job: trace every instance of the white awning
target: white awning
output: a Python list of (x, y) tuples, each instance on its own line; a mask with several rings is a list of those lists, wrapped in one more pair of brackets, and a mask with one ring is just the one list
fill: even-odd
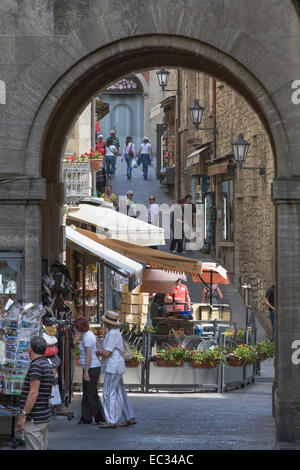
[(195, 151), (188, 156), (186, 160), (186, 168), (188, 168), (200, 162), (200, 154), (210, 146), (206, 146), (202, 148)]
[[(78, 225), (83, 228), (81, 224), (93, 226), (97, 233), (103, 234), (108, 237), (119, 240), (124, 241), (142, 246), (150, 246), (165, 245), (164, 229), (147, 223), (137, 218), (130, 217), (120, 212), (99, 206), (88, 204), (80, 204), (78, 208), (74, 209), (69, 209), (67, 216), (67, 221)], [(147, 210), (143, 216), (147, 217)]]
[(82, 251), (96, 257), (103, 262), (103, 264), (117, 272), (128, 279), (129, 289), (130, 291), (142, 283), (143, 265), (104, 246), (79, 233), (75, 230), (67, 226), (66, 229), (66, 238), (68, 245), (77, 250)]

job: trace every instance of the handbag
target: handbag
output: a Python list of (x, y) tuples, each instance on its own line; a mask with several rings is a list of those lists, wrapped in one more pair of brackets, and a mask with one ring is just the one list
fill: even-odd
[(116, 348), (120, 353), (126, 362), (132, 359), (133, 355), (132, 350), (130, 345), (127, 341), (123, 339), (123, 343), (124, 351), (122, 351), (118, 348)]
[(131, 142), (131, 146), (128, 153), (130, 157), (131, 155), (133, 158), (134, 154), (134, 153), (132, 149), (133, 144)]
[(46, 347), (45, 354), (43, 354), (47, 357), (53, 356), (59, 353), (57, 346), (54, 344), (52, 345), (47, 345)]
[(61, 395), (60, 394), (59, 385), (53, 385), (52, 387), (51, 396), (49, 400), (49, 402), (51, 406), (55, 406), (62, 405)]

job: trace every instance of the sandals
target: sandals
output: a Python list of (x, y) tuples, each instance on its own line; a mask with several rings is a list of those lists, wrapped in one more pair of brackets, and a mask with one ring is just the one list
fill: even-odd
[(137, 419), (133, 418), (120, 424), (118, 425), (121, 427), (126, 427), (130, 425), (136, 424), (136, 420)]
[(99, 427), (99, 428), (103, 429), (101, 428), (116, 428), (118, 427), (117, 424), (109, 423), (102, 423), (104, 424), (100, 424)]

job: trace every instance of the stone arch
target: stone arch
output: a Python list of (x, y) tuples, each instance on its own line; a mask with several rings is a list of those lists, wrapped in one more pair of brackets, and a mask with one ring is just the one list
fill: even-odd
[[(296, 38), (299, 33), (299, 20), (291, 1), (276, 1), (271, 10), (268, 2), (228, 2), (216, 0), (172, 0), (141, 2), (134, 0), (130, 2), (102, 2), (95, 0), (75, 8), (73, 2), (54, 2), (59, 10), (58, 18), (53, 11), (53, 33), (50, 43), (40, 56), (22, 72), (18, 85), (10, 93), (0, 137), (2, 152), (10, 156), (1, 162), (2, 174), (11, 173), (37, 177), (35, 182), (18, 197), (26, 207), (25, 219), (27, 239), (23, 240), (25, 255), (25, 287), (27, 300), (33, 301), (37, 299), (40, 282), (41, 228), (40, 208), (37, 202), (44, 198), (43, 211), (53, 224), (54, 241), (49, 233), (44, 239), (56, 254), (59, 250), (59, 242), (56, 228), (59, 224), (59, 208), (64, 197), (59, 195), (60, 161), (67, 134), (81, 111), (97, 90), (106, 84), (130, 72), (137, 73), (148, 68), (164, 66), (185, 67), (208, 73), (229, 84), (244, 96), (260, 116), (270, 137), (276, 161), (277, 179), (274, 183), (273, 197), (277, 202), (277, 277), (280, 330), (278, 337), (276, 414), (277, 418), (277, 437), (281, 440), (292, 440), (299, 432), (299, 419), (296, 415), (295, 399), (300, 383), (300, 376), (288, 357), (292, 342), (300, 330), (299, 312), (300, 294), (297, 281), (300, 277), (300, 246), (299, 241), (300, 207), (300, 137), (299, 133), (300, 109), (291, 103), (291, 72), (300, 74), (300, 69), (292, 55), (286, 53), (287, 43), (283, 47), (280, 41), (282, 37)], [(1, 191), (1, 197), (4, 201), (18, 191), (12, 187), (12, 193)], [(261, 30), (267, 29), (267, 34), (256, 37), (257, 29), (252, 25), (258, 24)], [(294, 55), (299, 58), (299, 48), (294, 40)], [(46, 193), (42, 193), (43, 177), (47, 182)], [(270, 38), (274, 39), (276, 47), (271, 47)], [(82, 12), (81, 8), (91, 8), (92, 11)]]

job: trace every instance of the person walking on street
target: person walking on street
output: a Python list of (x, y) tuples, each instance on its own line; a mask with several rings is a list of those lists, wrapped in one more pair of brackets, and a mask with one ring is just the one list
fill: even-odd
[(119, 314), (113, 311), (107, 311), (102, 319), (106, 327), (107, 332), (104, 339), (102, 348), (97, 353), (102, 356), (103, 371), (105, 374), (103, 389), (103, 403), (106, 420), (106, 423), (101, 424), (99, 428), (116, 428), (118, 420), (117, 405), (126, 420), (118, 426), (126, 427), (136, 423), (136, 419), (126, 392), (124, 386), (122, 377), (126, 369), (123, 355), (124, 351), (124, 343), (119, 329), (121, 324), (119, 320)]
[(104, 192), (109, 180), (106, 171), (106, 166), (105, 155), (103, 158), (102, 164), (102, 168), (98, 171), (96, 173), (96, 196), (98, 197)]
[(117, 207), (117, 197), (112, 191), (112, 186), (110, 185), (106, 185), (105, 190), (100, 196), (100, 198), (104, 199), (105, 202), (108, 202), (113, 203), (114, 209)]
[(122, 288), (122, 286), (128, 284), (128, 280), (116, 272), (112, 271), (111, 270), (110, 285), (112, 292), (112, 309), (118, 313), (122, 312), (121, 311)]
[(152, 164), (151, 163), (153, 160), (152, 146), (149, 142), (148, 136), (147, 138), (146, 135), (143, 139), (143, 143), (140, 146), (138, 153), (138, 165), (142, 164), (143, 168), (143, 174), (144, 180), (148, 180), (148, 166)]
[(135, 149), (132, 137), (128, 136), (126, 139), (126, 142), (123, 149), (122, 156), (122, 162), (125, 157), (125, 160), (127, 164), (127, 169), (126, 176), (127, 174), (127, 179), (131, 179), (132, 167), (132, 161), (135, 156), (136, 156)]
[(110, 138), (108, 138), (107, 141), (105, 157), (106, 167), (106, 171), (109, 178), (111, 178), (115, 173), (115, 161), (118, 154), (118, 152), (117, 147), (113, 144), (113, 140)]
[(185, 208), (187, 215), (186, 215), (185, 238), (185, 249), (190, 251), (191, 247), (191, 243), (193, 239), (194, 238), (192, 238), (195, 233), (196, 227), (196, 206), (192, 201), (192, 195), (188, 194), (184, 197), (185, 203)]
[(127, 215), (132, 216), (130, 217), (136, 218), (136, 205), (133, 201), (133, 197), (134, 195), (133, 191), (129, 190), (127, 193)]
[(110, 136), (105, 140), (108, 142), (108, 140), (111, 141), (111, 145), (113, 145), (116, 149), (116, 150), (113, 155), (114, 156), (113, 167), (113, 171), (112, 175), (114, 175), (117, 167), (116, 166), (116, 161), (119, 154), (120, 143), (119, 139), (116, 134), (116, 132), (113, 128), (110, 132)]
[(271, 322), (272, 328), (272, 336), (271, 340), (273, 341), (274, 339), (275, 325), (275, 289), (274, 285), (273, 285), (268, 288), (264, 299), (264, 303), (269, 309), (269, 317)]
[(176, 245), (177, 247), (177, 253), (186, 253), (183, 251), (184, 233), (184, 209), (185, 199), (179, 199), (176, 206), (171, 214), (171, 226), (172, 238), (170, 246), (170, 251), (175, 254), (176, 252)]
[(20, 396), (19, 406), (21, 411), (19, 419), (17, 423), (17, 430), (24, 433), (24, 438), (27, 450), (47, 450), (48, 446), (48, 430), (51, 420), (51, 411), (49, 401), (52, 395), (52, 388), (54, 381), (53, 369), (47, 358), (44, 355), (46, 350), (47, 344), (44, 338), (35, 336), (31, 338), (29, 347), (30, 365), (27, 373), (25, 377)]
[(79, 424), (92, 424), (94, 418), (95, 424), (99, 424), (105, 421), (104, 411), (97, 391), (97, 387), (101, 371), (101, 364), (96, 354), (96, 338), (92, 331), (89, 330), (89, 325), (88, 320), (84, 317), (77, 317), (74, 322), (75, 333), (79, 334), (81, 337), (81, 341), (79, 346), (80, 356), (80, 364), (83, 370), (83, 393), (81, 403), (81, 416)]
[(99, 134), (98, 138), (97, 136), (96, 146), (96, 150), (102, 154), (103, 155), (105, 155), (105, 149), (106, 143), (103, 139), (103, 135), (101, 134)]

